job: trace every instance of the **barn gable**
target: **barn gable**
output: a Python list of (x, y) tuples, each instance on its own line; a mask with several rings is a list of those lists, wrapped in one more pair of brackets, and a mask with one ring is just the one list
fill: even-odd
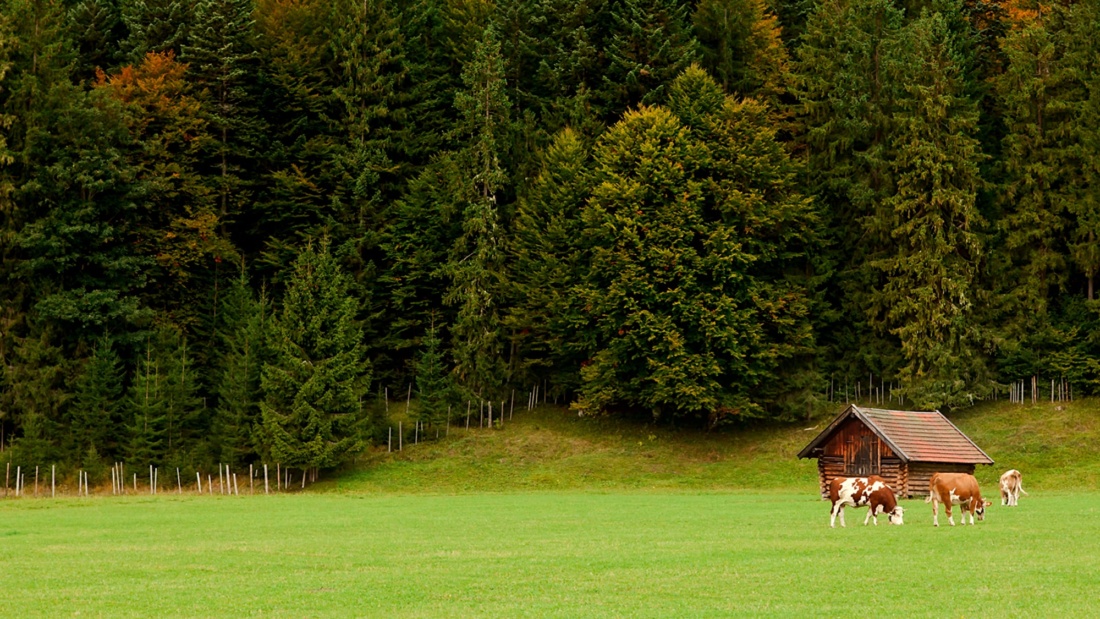
[(817, 458), (823, 496), (830, 479), (841, 476), (863, 476), (874, 474), (884, 476), (899, 495), (908, 496), (927, 491), (928, 480), (933, 472), (973, 472), (976, 464), (992, 464), (993, 460), (944, 416), (938, 411), (901, 411), (858, 407), (852, 404), (841, 413), (798, 454), (798, 458)]

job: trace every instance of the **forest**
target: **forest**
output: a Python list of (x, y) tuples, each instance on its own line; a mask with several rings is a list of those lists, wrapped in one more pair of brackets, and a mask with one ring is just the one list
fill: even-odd
[(386, 436), (385, 402), (415, 398), (417, 421), (437, 427), (468, 406), (531, 397), (571, 406), (580, 415), (612, 415), (701, 428), (804, 418), (858, 394), (896, 407), (953, 409), (1018, 389), (1074, 397), (1100, 393), (1100, 241), (1100, 0), (23, 0), (0, 0), (0, 444), (5, 460), (104, 469), (116, 461), (196, 468), (264, 461), (305, 469), (336, 468)]

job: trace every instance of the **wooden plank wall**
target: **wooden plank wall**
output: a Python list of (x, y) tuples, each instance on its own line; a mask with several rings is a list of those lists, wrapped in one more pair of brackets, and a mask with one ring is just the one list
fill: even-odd
[(930, 477), (937, 472), (960, 472), (974, 474), (976, 464), (952, 463), (941, 463), (911, 462), (909, 466), (909, 475), (907, 496), (914, 498), (922, 498), (928, 496)]

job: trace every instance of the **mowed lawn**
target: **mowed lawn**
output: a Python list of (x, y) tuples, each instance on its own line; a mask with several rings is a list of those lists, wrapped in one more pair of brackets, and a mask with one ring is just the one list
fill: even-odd
[(929, 505), (908, 500), (905, 526), (862, 526), (865, 510), (848, 510), (847, 529), (829, 529), (826, 503), (804, 493), (542, 492), (441, 495), (304, 494), (266, 497), (180, 497), (0, 501), (0, 616), (5, 617), (802, 617), (831, 616), (943, 617), (1100, 617), (1100, 493), (1036, 492), (1015, 509), (993, 505), (986, 520), (973, 527), (932, 527)]

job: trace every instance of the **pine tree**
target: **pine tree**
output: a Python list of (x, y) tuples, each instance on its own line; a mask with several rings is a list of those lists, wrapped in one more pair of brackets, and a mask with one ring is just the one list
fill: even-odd
[(21, 431), (21, 436), (13, 445), (17, 458), (29, 463), (45, 463), (59, 460), (63, 455), (62, 450), (65, 407), (71, 396), (68, 385), (69, 368), (63, 357), (63, 350), (53, 343), (54, 339), (42, 322), (30, 322), (27, 334), (14, 337), (12, 348), (3, 368), (3, 379), (0, 384), (7, 387), (0, 392), (0, 408), (5, 414), (6, 420)]
[(543, 155), (543, 167), (527, 194), (517, 205), (508, 277), (513, 290), (508, 323), (515, 334), (515, 341), (522, 364), (519, 377), (526, 384), (547, 380), (558, 388), (575, 389), (579, 381), (578, 369), (585, 356), (578, 330), (587, 320), (571, 289), (582, 280), (587, 264), (581, 241), (583, 226), (580, 215), (591, 190), (589, 148), (577, 133), (567, 128), (557, 135)]
[(700, 43), (702, 66), (722, 84), (726, 92), (755, 97), (774, 105), (785, 89), (788, 67), (788, 54), (781, 38), (777, 19), (763, 0), (702, 0), (696, 8), (693, 18), (695, 35)]
[(122, 20), (120, 9), (115, 0), (81, 0), (68, 9), (67, 21), (70, 32), (78, 53), (78, 59), (74, 74), (85, 81), (95, 79), (97, 70), (110, 71), (122, 61), (121, 41), (125, 36), (125, 25)]
[(128, 200), (127, 167), (119, 148), (127, 135), (116, 105), (95, 93), (85, 93), (72, 82), (73, 53), (64, 28), (65, 17), (60, 4), (10, 0), (4, 11), (21, 43), (12, 65), (10, 89), (0, 114), (12, 113), (8, 147), (17, 153), (11, 171), (14, 181), (6, 225), (12, 233), (6, 240), (5, 270), (16, 275), (27, 288), (13, 291), (10, 298), (22, 300), (25, 310), (33, 307), (41, 319), (63, 327), (57, 331), (57, 346), (74, 347), (91, 333), (100, 334), (109, 323), (121, 339), (148, 315), (134, 293), (144, 286), (147, 259), (134, 255), (129, 220), (133, 204)]
[(463, 115), (459, 130), (468, 143), (456, 156), (463, 186), (462, 236), (454, 243), (446, 270), (450, 283), (444, 302), (457, 306), (457, 315), (451, 327), (456, 375), (471, 392), (488, 396), (504, 382), (503, 338), (501, 320), (502, 283), (500, 279), (503, 261), (502, 234), (498, 200), (506, 178), (501, 162), (501, 140), (508, 128), (510, 103), (505, 92), (506, 85), (499, 43), (491, 26), (485, 32), (463, 72), (465, 90), (456, 95), (455, 105)]
[(154, 341), (150, 338), (146, 343), (144, 355), (137, 363), (126, 402), (129, 420), (128, 429), (127, 462), (136, 467), (161, 464), (165, 462), (168, 435), (166, 405), (163, 389), (163, 376), (159, 357), (160, 351), (154, 349)]
[(282, 305), (272, 324), (272, 358), (264, 366), (261, 383), (264, 395), (261, 405), (265, 449), (271, 458), (285, 466), (303, 468), (331, 468), (344, 462), (359, 449), (362, 441), (362, 398), (369, 388), (370, 370), (363, 348), (361, 328), (357, 322), (358, 302), (350, 293), (351, 282), (331, 253), (327, 241), (322, 241), (319, 251), (308, 245), (297, 259)]
[(446, 369), (441, 340), (434, 323), (422, 339), (422, 347), (415, 364), (416, 387), (418, 402), (418, 421), (433, 425), (446, 424), (449, 404), (452, 400), (452, 388), (449, 375)]
[(614, 120), (624, 111), (641, 103), (650, 104), (663, 102), (666, 87), (697, 58), (697, 42), (691, 32), (689, 17), (689, 5), (675, 0), (619, 0), (613, 4), (610, 12), (611, 26), (605, 50), (609, 64), (601, 87), (605, 119)]
[(899, 371), (903, 394), (921, 408), (966, 404), (987, 389), (974, 316), (974, 305), (982, 297), (978, 284), (984, 251), (979, 235), (984, 222), (974, 205), (980, 181), (978, 164), (983, 158), (977, 138), (978, 114), (975, 104), (966, 97), (964, 76), (954, 38), (942, 13), (925, 13), (907, 29), (912, 57), (904, 96), (900, 98), (894, 134), (895, 150), (890, 162), (896, 185), (894, 193), (884, 201), (885, 213), (875, 222), (894, 243), (893, 250), (871, 264), (882, 272), (884, 285), (872, 295), (870, 320), (879, 330), (897, 337), (906, 363)]
[(131, 63), (139, 63), (148, 53), (165, 53), (171, 51), (178, 57), (189, 35), (188, 29), (194, 16), (190, 3), (183, 0), (128, 0), (120, 3), (121, 19), (128, 32), (128, 36), (122, 43), (121, 48)]
[(234, 238), (235, 243), (247, 251), (256, 251), (258, 242), (243, 235), (251, 226), (240, 219), (248, 203), (248, 172), (255, 167), (256, 148), (263, 132), (258, 113), (253, 107), (249, 86), (254, 84), (249, 75), (257, 69), (252, 0), (201, 0), (195, 4), (187, 43), (182, 46), (181, 60), (187, 63), (209, 123), (211, 139), (201, 170), (212, 184), (217, 198), (219, 220), (224, 227), (235, 226), (238, 238)]
[(121, 362), (113, 347), (110, 337), (105, 335), (97, 341), (91, 355), (84, 363), (84, 371), (74, 385), (72, 402), (68, 409), (69, 425), (72, 438), (71, 453), (78, 457), (93, 452), (105, 457), (121, 456), (120, 431), (122, 419), (120, 409), (123, 393), (123, 370)]
[(158, 334), (161, 354), (158, 360), (162, 378), (159, 387), (163, 396), (166, 431), (166, 463), (182, 464), (200, 462), (209, 463), (210, 449), (206, 430), (209, 426), (203, 400), (199, 395), (199, 375), (193, 355), (189, 351), (187, 335), (173, 328), (163, 327)]
[(1075, 18), (1065, 6), (1056, 4), (1031, 14), (1023, 13), (1001, 45), (1009, 61), (1006, 71), (996, 82), (1005, 113), (1006, 135), (1003, 144), (1003, 163), (1007, 177), (1002, 193), (1004, 215), (998, 223), (1003, 240), (998, 271), (999, 307), (1002, 313), (995, 318), (1003, 338), (1001, 368), (1012, 378), (1049, 371), (1046, 358), (1065, 347), (1066, 337), (1056, 316), (1067, 289), (1071, 257), (1067, 242), (1073, 224), (1071, 210), (1083, 197), (1085, 161), (1081, 160), (1078, 109), (1087, 96), (1078, 68), (1066, 56), (1068, 49), (1067, 35)]
[(829, 0), (820, 4), (808, 19), (794, 68), (794, 91), (799, 100), (799, 140), (806, 153), (808, 185), (822, 207), (830, 250), (823, 271), (834, 274), (822, 289), (829, 291), (816, 315), (829, 373), (854, 381), (872, 371), (877, 375), (893, 374), (901, 361), (896, 344), (868, 326), (869, 292), (881, 287), (880, 272), (870, 265), (894, 245), (874, 223), (880, 215), (877, 208), (892, 191), (889, 162), (894, 116), (906, 69), (903, 59), (904, 14), (889, 0)]
[(270, 313), (266, 297), (255, 299), (243, 269), (241, 275), (225, 293), (219, 315), (221, 325), (219, 329), (221, 355), (218, 361), (219, 370), (214, 379), (214, 392), (217, 397), (217, 406), (212, 426), (219, 461), (234, 465), (240, 464), (262, 453), (260, 403), (262, 399), (261, 380), (263, 366), (268, 357), (266, 335), (270, 319)]

